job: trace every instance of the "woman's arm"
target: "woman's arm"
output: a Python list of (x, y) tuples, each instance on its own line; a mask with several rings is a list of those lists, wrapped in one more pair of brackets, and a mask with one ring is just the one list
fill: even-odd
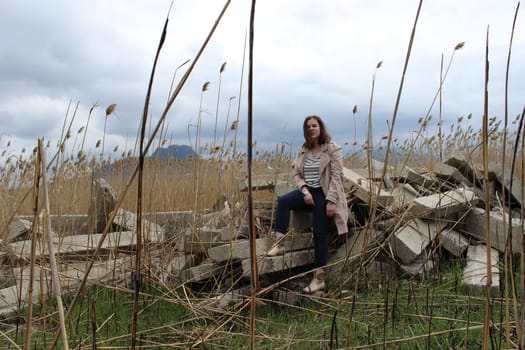
[(303, 187), (306, 187), (306, 183), (304, 179), (303, 167), (304, 163), (304, 150), (300, 149), (294, 161), (293, 166), (293, 181), (295, 188), (296, 188), (301, 191), (303, 190)]
[(330, 152), (330, 174), (329, 185), (326, 197), (327, 200), (333, 203), (337, 203), (337, 200), (340, 195), (339, 191), (340, 192), (343, 187), (342, 185), (343, 163), (343, 158), (342, 147), (336, 144), (332, 144)]

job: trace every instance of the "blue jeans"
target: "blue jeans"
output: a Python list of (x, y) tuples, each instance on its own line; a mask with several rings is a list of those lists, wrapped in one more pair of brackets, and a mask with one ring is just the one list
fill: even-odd
[(315, 257), (314, 264), (316, 268), (325, 266), (328, 259), (328, 234), (329, 220), (326, 214), (326, 198), (322, 188), (310, 188), (309, 190), (313, 197), (315, 205), (309, 206), (305, 204), (303, 194), (298, 190), (291, 191), (284, 195), (279, 197), (276, 212), (275, 220), (273, 226), (274, 231), (284, 233), (288, 231), (290, 219), (290, 211), (313, 210), (313, 230)]

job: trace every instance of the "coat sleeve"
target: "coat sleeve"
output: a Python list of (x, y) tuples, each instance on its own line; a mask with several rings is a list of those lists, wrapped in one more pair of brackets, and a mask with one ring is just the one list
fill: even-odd
[(330, 177), (328, 190), (325, 199), (333, 203), (337, 203), (342, 191), (343, 187), (342, 181), (343, 165), (343, 158), (342, 147), (334, 143), (330, 150)]
[(306, 183), (304, 179), (303, 169), (304, 157), (304, 152), (302, 148), (298, 151), (298, 152), (293, 164), (293, 182), (296, 189), (301, 190), (302, 187), (306, 185)]

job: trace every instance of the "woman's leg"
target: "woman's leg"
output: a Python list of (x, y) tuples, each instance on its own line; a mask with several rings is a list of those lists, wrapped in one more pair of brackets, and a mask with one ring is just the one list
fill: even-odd
[(329, 220), (326, 215), (326, 198), (322, 188), (312, 189), (309, 191), (313, 194), (315, 204), (314, 208), (313, 223), (313, 231), (315, 254), (314, 267), (319, 268), (325, 266), (328, 260), (328, 232)]
[(281, 242), (288, 230), (290, 218), (290, 210), (296, 210), (303, 209), (307, 207), (304, 202), (303, 194), (299, 190), (294, 190), (280, 197), (279, 197), (276, 211), (275, 220), (273, 224), (274, 237), (274, 243), (267, 253), (268, 256), (276, 256), (284, 253), (284, 247)]
[(314, 248), (314, 254), (315, 258), (314, 263), (315, 268), (314, 275), (309, 285), (302, 290), (307, 293), (312, 293), (325, 289), (325, 274), (324, 267), (327, 263), (328, 257), (328, 232), (329, 220), (326, 215), (326, 200), (325, 195), (321, 188), (317, 189), (310, 189), (310, 192), (314, 198), (315, 207), (314, 208), (313, 226)]
[(273, 228), (275, 232), (286, 233), (288, 229), (290, 220), (290, 210), (301, 210), (307, 207), (304, 202), (304, 197), (302, 193), (298, 190), (294, 190), (278, 198), (278, 202), (276, 211), (275, 220), (273, 224)]

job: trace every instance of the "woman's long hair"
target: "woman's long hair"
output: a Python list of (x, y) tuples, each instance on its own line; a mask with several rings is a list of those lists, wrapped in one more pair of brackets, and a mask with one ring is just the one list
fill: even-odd
[(305, 141), (303, 145), (303, 147), (308, 148), (306, 149), (311, 149), (313, 146), (309, 139), (307, 131), (307, 122), (311, 119), (315, 119), (318, 123), (320, 127), (320, 129), (319, 144), (323, 144), (328, 143), (331, 141), (331, 137), (323, 121), (319, 116), (315, 115), (311, 115), (306, 117), (303, 123), (303, 134)]

